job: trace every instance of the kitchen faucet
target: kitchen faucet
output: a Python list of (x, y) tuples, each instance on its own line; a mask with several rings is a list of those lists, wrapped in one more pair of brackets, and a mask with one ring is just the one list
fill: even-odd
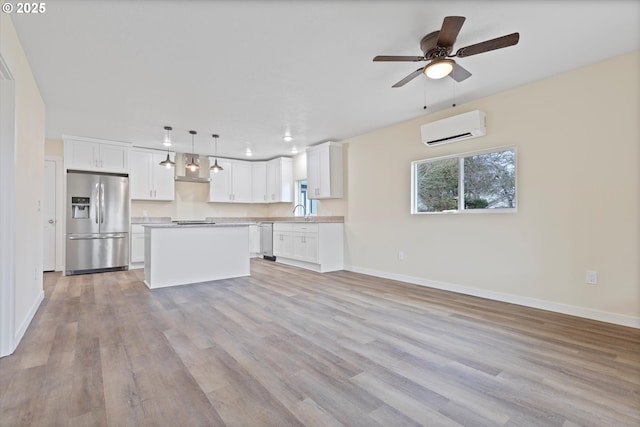
[(309, 218), (306, 212), (306, 207), (302, 204), (298, 204), (293, 208), (293, 212), (295, 215), (295, 212), (298, 207), (302, 207), (303, 209), (304, 220), (307, 221), (309, 221)]

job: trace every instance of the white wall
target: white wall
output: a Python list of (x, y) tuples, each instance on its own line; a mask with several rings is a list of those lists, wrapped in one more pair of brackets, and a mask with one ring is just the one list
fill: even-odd
[[(9, 285), (14, 286), (14, 308), (15, 346), (20, 340), (43, 298), (42, 267), (42, 252), (43, 230), (39, 205), (42, 199), (44, 154), (45, 106), (25, 55), (8, 14), (0, 14), (0, 52), (13, 76), (15, 87), (15, 199), (13, 208), (15, 213), (15, 243), (3, 241), (2, 244), (13, 244), (15, 260), (15, 283)], [(4, 199), (2, 203), (13, 203)], [(8, 286), (5, 282), (1, 286)], [(2, 188), (3, 192), (9, 189)]]
[[(636, 51), (610, 60), (353, 138), (347, 141), (348, 175), (345, 263), (355, 270), (406, 279), (417, 283), (428, 284), (640, 327), (639, 221), (640, 215), (639, 143), (640, 91), (638, 84), (640, 53)], [(410, 215), (410, 162), (415, 160), (494, 147), (514, 144), (518, 151), (518, 213), (512, 214)], [(428, 148), (420, 143), (420, 125), (428, 122), (479, 108), (487, 113), (488, 133), (486, 137)], [(599, 285), (585, 284), (585, 270), (598, 270)], [(405, 259), (399, 261), (399, 250), (404, 251)]]

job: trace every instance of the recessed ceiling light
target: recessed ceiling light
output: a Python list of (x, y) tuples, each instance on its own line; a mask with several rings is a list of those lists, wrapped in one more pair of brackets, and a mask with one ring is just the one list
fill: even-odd
[(295, 147), (297, 146), (293, 146), (291, 150), (292, 155), (293, 154), (297, 154), (298, 152), (297, 148)]
[(285, 135), (283, 138), (284, 141), (287, 142), (291, 142), (293, 139), (294, 138), (290, 135)]
[(252, 150), (248, 147), (247, 146), (245, 153), (246, 156), (248, 157), (252, 156)]

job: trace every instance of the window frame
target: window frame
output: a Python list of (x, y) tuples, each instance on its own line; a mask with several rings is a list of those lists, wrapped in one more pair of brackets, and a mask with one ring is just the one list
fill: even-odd
[[(502, 146), (461, 153), (416, 160), (411, 162), (411, 198), (410, 215), (416, 215), (468, 214), (507, 213), (517, 213), (519, 202), (518, 177), (519, 173), (518, 154), (517, 146)], [(515, 178), (514, 182), (515, 192), (515, 206), (511, 208), (470, 209), (464, 207), (464, 158), (487, 154), (501, 152), (503, 151), (514, 151), (514, 156)], [(449, 159), (457, 159), (458, 165), (458, 193), (457, 200), (458, 208), (454, 210), (446, 210), (434, 212), (419, 212), (417, 208), (418, 197), (416, 193), (417, 189), (417, 166), (422, 163), (439, 161)]]

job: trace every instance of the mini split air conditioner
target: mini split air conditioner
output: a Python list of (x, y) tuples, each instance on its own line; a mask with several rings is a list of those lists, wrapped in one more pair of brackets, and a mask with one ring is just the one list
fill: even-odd
[(483, 136), (486, 134), (486, 116), (484, 112), (477, 110), (450, 117), (423, 125), (421, 127), (422, 142), (429, 146), (437, 145), (462, 140)]

